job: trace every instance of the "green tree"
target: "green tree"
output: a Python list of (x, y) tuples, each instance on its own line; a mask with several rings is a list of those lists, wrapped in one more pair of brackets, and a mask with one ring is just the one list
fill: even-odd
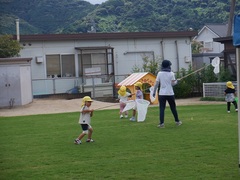
[(160, 58), (155, 58), (155, 60), (148, 59), (150, 58), (148, 57), (143, 57), (143, 62), (142, 67), (140, 67), (136, 65), (132, 68), (132, 72), (149, 72), (155, 75), (157, 75), (157, 74), (159, 70)]
[(221, 82), (234, 81), (235, 80), (232, 76), (230, 70), (227, 68), (226, 70), (224, 67), (220, 67), (220, 72), (218, 76), (219, 76), (219, 81)]
[(23, 48), (20, 45), (20, 43), (12, 38), (12, 36), (8, 35), (3, 35), (1, 36), (0, 37), (0, 58), (6, 58), (11, 57), (18, 56), (20, 51)]
[(192, 92), (194, 91), (196, 80), (194, 74), (192, 75), (188, 75), (191, 74), (193, 72), (192, 67), (193, 66), (189, 66), (188, 70), (181, 68), (179, 72), (176, 73), (176, 77), (177, 79), (182, 78), (184, 78), (183, 79), (179, 81), (177, 85), (173, 87), (174, 89), (176, 99), (177, 98), (183, 98), (190, 97)]
[(203, 44), (201, 42), (193, 41), (192, 41), (191, 45), (192, 49), (192, 53), (194, 54), (201, 53), (202, 52)]

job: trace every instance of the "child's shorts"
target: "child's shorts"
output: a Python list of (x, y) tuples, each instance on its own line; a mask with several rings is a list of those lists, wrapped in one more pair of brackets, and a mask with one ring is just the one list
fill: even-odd
[(83, 132), (83, 133), (87, 134), (89, 129), (92, 128), (90, 124), (81, 124), (81, 125)]

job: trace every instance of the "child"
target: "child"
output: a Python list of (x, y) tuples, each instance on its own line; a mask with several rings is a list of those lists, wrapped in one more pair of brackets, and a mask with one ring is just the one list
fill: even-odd
[[(120, 105), (120, 117), (122, 120), (123, 116), (123, 112), (122, 112), (126, 105), (127, 100), (128, 102), (128, 97), (132, 96), (131, 95), (130, 93), (126, 91), (126, 87), (125, 86), (121, 86), (118, 92), (118, 97)], [(125, 111), (125, 118), (129, 117), (128, 116), (128, 111)]]
[(231, 81), (228, 81), (226, 84), (227, 87), (225, 91), (224, 90), (225, 98), (225, 99), (227, 103), (227, 112), (230, 113), (231, 102), (232, 103), (233, 103), (235, 107), (235, 111), (238, 112), (238, 108), (237, 103), (235, 99), (236, 93), (235, 88), (232, 83)]
[[(136, 99), (143, 99), (142, 87), (142, 83), (140, 82), (136, 82), (138, 83), (134, 84), (136, 92), (135, 95), (136, 93)], [(130, 117), (130, 121), (135, 121), (136, 119), (135, 118), (137, 107), (135, 103), (135, 106), (133, 108), (133, 114), (131, 118)]]
[(89, 96), (85, 96), (82, 100), (82, 104), (80, 112), (79, 124), (81, 125), (83, 131), (79, 136), (74, 142), (76, 144), (81, 144), (81, 139), (87, 134), (88, 136), (88, 140), (87, 138), (86, 142), (94, 142), (93, 139), (91, 139), (93, 131), (93, 129), (90, 124), (91, 123), (91, 119), (94, 110), (90, 108), (92, 101), (92, 100)]

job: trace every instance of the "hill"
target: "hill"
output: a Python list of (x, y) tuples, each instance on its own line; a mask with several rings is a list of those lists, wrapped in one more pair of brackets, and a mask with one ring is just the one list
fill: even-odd
[[(109, 0), (99, 5), (93, 5), (82, 0), (30, 0), (1, 0), (0, 3), (2, 10), (0, 14), (0, 34), (15, 34), (15, 19), (20, 18), (20, 30), (21, 34), (34, 34), (69, 33), (102, 32), (129, 32), (152, 31), (178, 31), (190, 29), (199, 30), (205, 23), (227, 23), (230, 9), (230, 1), (222, 0), (148, 0)], [(235, 10), (236, 14), (240, 12), (240, 1), (237, 1)]]

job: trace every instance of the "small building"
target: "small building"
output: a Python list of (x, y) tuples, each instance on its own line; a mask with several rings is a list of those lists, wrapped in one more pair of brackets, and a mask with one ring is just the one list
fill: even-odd
[(202, 52), (198, 54), (193, 54), (192, 57), (192, 63), (193, 69), (197, 69), (201, 68), (204, 64), (210, 64), (215, 57), (220, 57), (221, 61), (223, 58), (224, 45), (219, 42), (214, 41), (214, 38), (219, 38), (227, 36), (228, 24), (206, 24), (198, 33), (198, 35), (193, 38), (193, 42), (194, 41), (200, 42), (203, 46), (201, 50)]
[(198, 35), (193, 38), (193, 41), (197, 41), (202, 43), (203, 45), (203, 50), (202, 48), (203, 53), (221, 53), (224, 49), (224, 45), (220, 43), (213, 40), (214, 38), (218, 38), (227, 36), (228, 24), (207, 24), (199, 31)]
[(115, 84), (123, 81), (126, 76), (132, 72), (134, 67), (142, 67), (143, 59), (147, 58), (152, 61), (161, 61), (165, 59), (171, 60), (172, 64), (172, 70), (176, 72), (183, 68), (187, 69), (192, 62), (191, 42), (192, 38), (197, 35), (197, 31), (183, 31), (179, 32), (129, 32), (107, 33), (90, 33), (68, 34), (46, 34), (20, 35), (20, 43), (23, 48), (20, 52), (20, 57), (25, 58), (30, 56), (33, 60), (31, 61), (33, 96), (57, 94), (65, 93), (74, 88), (78, 89), (80, 93), (91, 92), (93, 98), (98, 97), (111, 97), (115, 95)]
[[(151, 73), (146, 72), (143, 72), (139, 73), (133, 73), (117, 85), (119, 87), (123, 85), (127, 87), (126, 88), (132, 93), (135, 93), (135, 89), (134, 84), (138, 82), (141, 82), (143, 84), (142, 89), (142, 91), (144, 95), (144, 99), (145, 99), (151, 102), (150, 99), (150, 92), (149, 88), (154, 85), (156, 78), (156, 76)], [(151, 104), (158, 104), (158, 102), (157, 97), (156, 100)], [(135, 96), (133, 96), (133, 99), (135, 99)]]
[(31, 103), (33, 99), (32, 89), (31, 68), (31, 62), (32, 58), (0, 58), (0, 107), (12, 107), (15, 105), (19, 106), (20, 105), (25, 105)]

